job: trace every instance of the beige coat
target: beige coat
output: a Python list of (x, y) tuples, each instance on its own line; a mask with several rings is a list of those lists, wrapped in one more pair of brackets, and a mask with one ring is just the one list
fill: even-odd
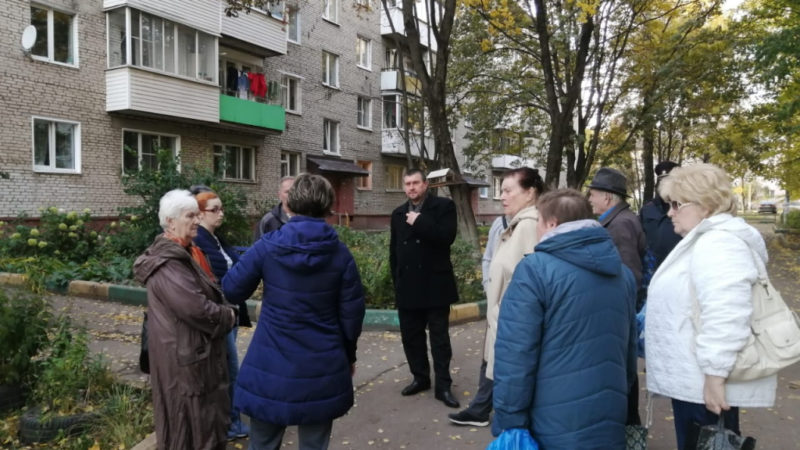
[(515, 268), (525, 255), (532, 253), (534, 248), (538, 241), (537, 228), (539, 215), (535, 206), (530, 206), (519, 211), (509, 224), (508, 228), (501, 234), (499, 243), (490, 264), (487, 292), (487, 326), (484, 349), (484, 359), (487, 363), (486, 377), (493, 380), (494, 351), (501, 300), (512, 277)]

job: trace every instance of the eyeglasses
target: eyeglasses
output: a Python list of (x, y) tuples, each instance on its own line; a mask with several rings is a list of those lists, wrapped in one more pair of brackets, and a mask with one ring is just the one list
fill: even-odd
[(221, 207), (216, 207), (212, 208), (203, 210), (206, 212), (210, 212), (216, 214), (224, 211), (225, 210)]
[(692, 202), (688, 202), (682, 203), (674, 200), (669, 202), (670, 205), (672, 210), (678, 211), (682, 209), (684, 207), (693, 204)]

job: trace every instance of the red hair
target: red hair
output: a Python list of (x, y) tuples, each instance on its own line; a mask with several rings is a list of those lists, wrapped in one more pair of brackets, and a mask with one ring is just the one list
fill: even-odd
[(213, 192), (208, 191), (199, 193), (195, 196), (200, 211), (206, 211), (207, 201), (214, 199), (219, 198), (218, 195)]

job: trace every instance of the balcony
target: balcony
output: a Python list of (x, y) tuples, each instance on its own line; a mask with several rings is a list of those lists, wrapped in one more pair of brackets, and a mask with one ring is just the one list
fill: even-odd
[(283, 19), (275, 18), (263, 11), (253, 8), (250, 13), (240, 12), (237, 17), (227, 17), (224, 12), (227, 2), (220, 0), (221, 30), (223, 37), (221, 43), (245, 51), (266, 57), (286, 54), (287, 44), (287, 35)]
[(285, 130), (285, 111), (282, 106), (255, 102), (222, 94), (219, 94), (219, 120), (222, 121), (263, 128), (281, 132)]
[(493, 157), (491, 161), (491, 168), (497, 170), (513, 169), (521, 167), (528, 167), (535, 168), (536, 166), (533, 160), (513, 155), (504, 154), (502, 155)]
[[(402, 130), (391, 128), (382, 130), (382, 137), (381, 154), (386, 155), (405, 156), (406, 153), (404, 141), (401, 131)], [(435, 159), (435, 146), (432, 137), (428, 136), (423, 136), (418, 133), (411, 132), (410, 141), (410, 149), (412, 156), (420, 157), (420, 147), (423, 142), (427, 153), (427, 159)]]
[(219, 92), (216, 83), (179, 77), (143, 68), (126, 66), (106, 70), (106, 112), (123, 112), (155, 117), (164, 116), (175, 117), (217, 123), (220, 117), (218, 96)]
[(421, 81), (417, 78), (415, 74), (407, 70), (405, 76), (405, 87), (403, 84), (403, 78), (400, 71), (396, 69), (384, 69), (381, 73), (381, 90), (388, 91), (405, 91), (413, 95), (419, 96), (421, 91)]
[[(389, 37), (395, 34), (404, 36), (405, 32), (403, 16), (403, 12), (401, 8), (397, 7), (389, 7), (388, 10), (383, 10), (381, 17), (381, 35)], [(429, 32), (429, 27), (423, 16), (419, 21), (420, 35), (420, 44), (425, 47), (429, 48), (433, 51), (437, 51), (437, 45), (435, 40), (429, 40), (429, 34), (432, 38), (433, 34)], [(425, 9), (425, 5), (418, 5), (418, 9), (424, 13)], [(395, 33), (392, 32), (392, 24), (394, 27)]]

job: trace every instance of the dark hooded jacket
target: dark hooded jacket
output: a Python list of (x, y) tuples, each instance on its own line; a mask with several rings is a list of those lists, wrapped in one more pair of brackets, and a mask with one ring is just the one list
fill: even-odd
[(225, 295), (233, 301), (249, 297), (263, 279), (262, 308), (256, 329), (237, 378), (235, 394), (235, 407), (248, 416), (276, 425), (317, 424), (326, 422), (345, 414), (353, 404), (351, 366), (356, 360), (356, 342), (360, 334), (365, 310), (363, 289), (355, 262), (347, 247), (339, 241), (336, 231), (323, 220), (302, 216), (294, 216), (279, 230), (265, 235), (252, 246), (228, 272), (222, 283)]
[(533, 253), (519, 263), (502, 301), (495, 350), (494, 385), (494, 407), (496, 411), (493, 427), (495, 434), (510, 428), (527, 428), (543, 449), (624, 449), (628, 388), (635, 375), (635, 281), (629, 269), (624, 266), (607, 230), (596, 226), (558, 234), (539, 243)]
[[(194, 238), (194, 244), (198, 246), (203, 251), (218, 282), (221, 282), (228, 270), (227, 262), (220, 249), (220, 245), (232, 261), (234, 266), (239, 260), (239, 253), (232, 247), (228, 246), (222, 238), (218, 238), (202, 226), (198, 226), (198, 235)], [(238, 325), (251, 328), (252, 324), (247, 309), (246, 299), (237, 303), (238, 309)]]
[(148, 303), (148, 345), (156, 436), (159, 449), (215, 449), (226, 442), (226, 434), (229, 424), (229, 411), (228, 380), (225, 337), (234, 325), (231, 307), (226, 305), (220, 290), (193, 259), (185, 248), (159, 234), (154, 242), (136, 261), (133, 268), (136, 279), (147, 287)]

